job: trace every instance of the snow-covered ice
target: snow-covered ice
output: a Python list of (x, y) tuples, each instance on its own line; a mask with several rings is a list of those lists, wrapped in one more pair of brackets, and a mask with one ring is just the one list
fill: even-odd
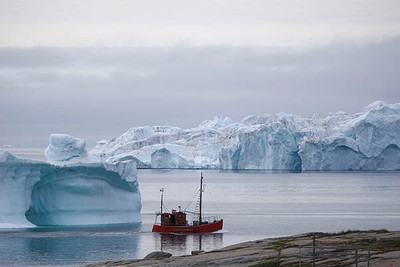
[(331, 113), (324, 118), (316, 114), (311, 118), (304, 118), (295, 115), (280, 113), (275, 115), (249, 116), (245, 118), (240, 122), (235, 122), (231, 119), (217, 116), (212, 120), (203, 122), (197, 127), (190, 129), (184, 129), (170, 126), (136, 127), (132, 128), (117, 138), (99, 141), (95, 147), (87, 153), (92, 160), (114, 163), (128, 159), (136, 162), (139, 168), (201, 168), (224, 169), (265, 169), (288, 170), (396, 170), (400, 169), (400, 103), (394, 104), (387, 104), (381, 101), (377, 101), (363, 109), (361, 113), (349, 114), (342, 112)]
[(65, 134), (52, 134), (49, 139), (49, 145), (45, 151), (45, 155), (49, 163), (58, 163), (65, 162), (69, 164), (75, 162), (86, 161), (87, 155), (86, 144), (85, 140), (75, 138), (75, 137)]

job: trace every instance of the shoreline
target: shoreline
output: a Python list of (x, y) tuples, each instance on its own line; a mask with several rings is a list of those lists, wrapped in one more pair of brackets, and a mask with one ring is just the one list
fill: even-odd
[(170, 257), (169, 253), (152, 253), (144, 258), (148, 259), (139, 259), (107, 262), (85, 265), (92, 267), (115, 266), (127, 266), (131, 267), (140, 266), (258, 266), (312, 266), (313, 260), (317, 266), (355, 266), (356, 262), (360, 266), (374, 266), (382, 267), (391, 266), (400, 266), (400, 231), (371, 230), (369, 231), (349, 231), (337, 233), (307, 233), (285, 237), (271, 238), (245, 242), (206, 252), (193, 250), (192, 255)]

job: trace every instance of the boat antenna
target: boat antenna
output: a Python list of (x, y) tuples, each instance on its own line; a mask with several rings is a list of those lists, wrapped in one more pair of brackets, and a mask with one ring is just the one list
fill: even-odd
[(160, 190), (161, 194), (161, 198), (160, 211), (160, 215), (164, 214), (163, 213), (163, 198), (164, 188), (161, 188)]
[(203, 224), (202, 223), (202, 201), (203, 185), (203, 176), (201, 171), (200, 189), (200, 199), (199, 203), (200, 201), (199, 208), (199, 225)]

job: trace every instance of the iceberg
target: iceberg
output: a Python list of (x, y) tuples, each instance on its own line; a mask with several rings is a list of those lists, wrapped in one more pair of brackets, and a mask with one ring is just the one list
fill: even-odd
[(42, 162), (23, 159), (16, 157), (8, 152), (0, 152), (0, 159), (0, 212), (0, 226), (13, 227), (11, 226), (77, 225), (100, 224), (133, 223), (140, 222), (141, 199), (137, 179), (136, 166), (133, 161), (121, 161), (116, 164), (103, 163), (71, 164), (60, 166)]
[(51, 134), (45, 154), (48, 162), (33, 161), (16, 157), (8, 152), (0, 152), (0, 227), (44, 225), (66, 225), (132, 223), (140, 222), (141, 200), (137, 178), (137, 168), (184, 168), (227, 169), (231, 170), (248, 169), (309, 171), (368, 170), (400, 170), (400, 103), (392, 104), (376, 101), (363, 109), (361, 113), (351, 114), (343, 112), (336, 112), (323, 117), (317, 114), (309, 118), (283, 113), (279, 113), (275, 115), (249, 116), (236, 123), (230, 118), (217, 116), (212, 120), (205, 121), (194, 128), (186, 129), (170, 126), (149, 126), (132, 128), (117, 138), (99, 141), (95, 147), (88, 151), (85, 140), (65, 134)]
[(400, 103), (396, 104), (387, 104), (381, 101), (377, 101), (366, 107), (362, 113), (351, 115), (341, 113), (331, 114), (308, 136), (303, 139), (299, 146), (299, 151), (302, 161), (303, 170), (400, 170)]
[(79, 162), (86, 159), (87, 157), (86, 143), (85, 140), (78, 139), (70, 135), (64, 134), (52, 134), (49, 139), (49, 145), (45, 151), (45, 155), (49, 163), (59, 164), (63, 162), (70, 164), (74, 162)]
[(291, 114), (279, 113), (275, 115), (249, 116), (236, 123), (230, 118), (217, 116), (212, 120), (206, 121), (191, 129), (183, 129), (171, 126), (149, 126), (132, 128), (117, 138), (99, 141), (95, 147), (88, 152), (88, 157), (93, 160), (114, 164), (128, 159), (136, 162), (138, 168), (177, 168), (244, 169), (293, 170), (299, 171), (318, 170), (322, 171), (337, 170), (400, 170), (400, 103), (394, 104), (387, 104), (381, 101), (376, 101), (363, 109), (360, 113), (350, 114), (343, 112), (336, 112), (323, 117), (317, 114), (310, 118), (305, 118)]

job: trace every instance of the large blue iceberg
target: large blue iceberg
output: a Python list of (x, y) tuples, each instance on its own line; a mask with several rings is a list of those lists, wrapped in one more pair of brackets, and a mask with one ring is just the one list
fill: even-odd
[(122, 161), (117, 164), (96, 163), (76, 164), (70, 164), (59, 166), (46, 163), (18, 158), (8, 152), (1, 152), (0, 157), (0, 204), (0, 226), (6, 227), (40, 225), (75, 225), (133, 223), (140, 222), (141, 199), (137, 179), (135, 163), (131, 161)]
[[(190, 129), (183, 129), (170, 126), (136, 127), (132, 128), (117, 138), (100, 141), (95, 148), (87, 152), (88, 157), (107, 162), (114, 163), (127, 159), (134, 160), (139, 168), (201, 168), (224, 169), (258, 169), (281, 170), (320, 170), (324, 171), (339, 170), (400, 170), (400, 103), (392, 104), (387, 104), (381, 101), (376, 101), (368, 106), (360, 113), (350, 114), (343, 112), (336, 112), (323, 117), (315, 114), (311, 119), (289, 114), (281, 113), (275, 115), (249, 116), (236, 123), (228, 118), (216, 117), (212, 120), (203, 122), (197, 127)], [(86, 155), (82, 150), (81, 155)]]

